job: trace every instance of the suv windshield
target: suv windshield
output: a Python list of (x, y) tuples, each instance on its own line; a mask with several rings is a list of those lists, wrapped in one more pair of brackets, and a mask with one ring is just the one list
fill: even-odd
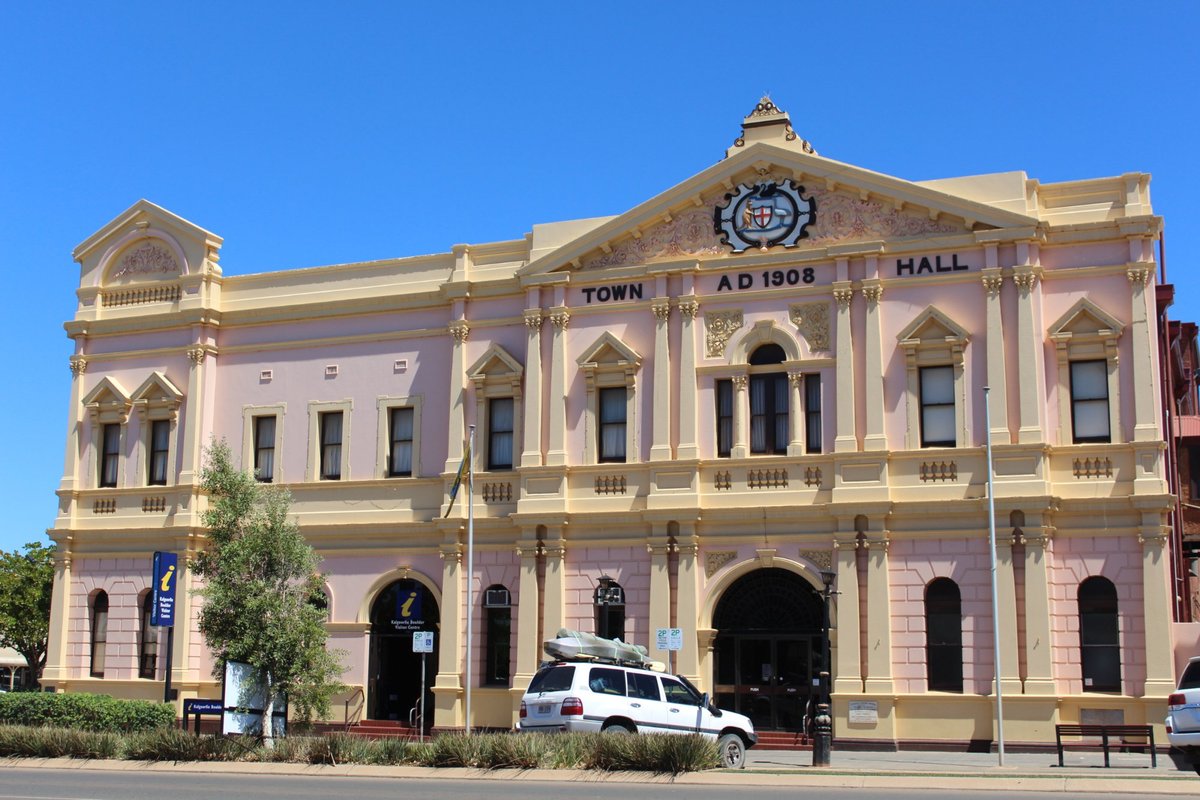
[(1200, 661), (1193, 661), (1188, 666), (1181, 677), (1178, 689), (1183, 690), (1200, 688)]
[(568, 691), (572, 685), (575, 667), (570, 665), (555, 665), (544, 668), (537, 673), (532, 680), (527, 693), (532, 694), (547, 692)]

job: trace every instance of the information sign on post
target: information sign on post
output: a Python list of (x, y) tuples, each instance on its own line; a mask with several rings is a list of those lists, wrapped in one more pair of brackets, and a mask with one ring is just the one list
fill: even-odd
[(418, 653), (433, 653), (434, 632), (426, 632), (418, 631), (413, 633), (413, 652)]
[(151, 625), (168, 627), (174, 625), (178, 557), (176, 553), (155, 552), (153, 558), (153, 594), (151, 616)]
[(423, 741), (423, 736), (425, 724), (426, 666), (426, 655), (433, 652), (434, 638), (434, 632), (428, 631), (413, 631), (413, 653), (421, 653), (421, 676), (419, 702), (420, 712), (420, 718), (418, 722), (419, 741)]
[(675, 651), (682, 650), (683, 637), (681, 628), (658, 628), (656, 631), (656, 649), (664, 651)]

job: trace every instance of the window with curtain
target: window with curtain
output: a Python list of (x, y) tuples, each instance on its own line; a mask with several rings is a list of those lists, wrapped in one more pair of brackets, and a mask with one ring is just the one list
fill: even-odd
[(806, 434), (805, 445), (806, 453), (822, 453), (821, 377), (818, 373), (804, 376)]
[(139, 645), (138, 678), (154, 680), (156, 674), (158, 651), (158, 640), (157, 629), (151, 623), (153, 607), (153, 592), (147, 591), (144, 596), (141, 609)]
[(411, 476), (413, 472), (413, 465), (414, 409), (409, 407), (397, 407), (390, 410), (390, 439), (388, 469), (388, 475), (392, 477), (401, 476)]
[(716, 381), (717, 457), (730, 457), (733, 439), (733, 392), (732, 381), (728, 379)]
[[(790, 392), (786, 373), (751, 374), (749, 384), (750, 416), (750, 453), (755, 454), (786, 454), (789, 440), (789, 400)], [(769, 343), (757, 347), (749, 357), (751, 367), (782, 364), (786, 357), (782, 348), (778, 344)]]
[(956, 445), (956, 414), (954, 394), (954, 368), (950, 366), (920, 367), (921, 447), (952, 447)]
[(928, 584), (925, 593), (927, 685), (930, 691), (963, 692), (963, 660), (961, 594), (956, 582), (948, 578), (937, 578)]
[(1108, 388), (1107, 362), (1103, 360), (1089, 361), (1075, 361), (1070, 363), (1070, 384), (1073, 439), (1074, 443), (1105, 442), (1111, 441)]
[(622, 463), (626, 461), (626, 449), (627, 391), (625, 387), (600, 388), (598, 396), (599, 406), (598, 454), (600, 462), (615, 462)]
[(104, 678), (109, 604), (107, 593), (100, 590), (93, 599), (91, 613), (90, 676)]
[(254, 417), (254, 469), (256, 478), (259, 482), (270, 483), (274, 480), (275, 440), (277, 419), (274, 415)]
[(488, 446), (487, 469), (492, 470), (512, 470), (513, 463), (514, 399), (510, 398), (493, 398), (488, 401)]
[(1079, 623), (1083, 690), (1087, 692), (1121, 692), (1120, 641), (1117, 592), (1114, 583), (1103, 577), (1091, 577), (1081, 583), (1078, 590)]
[(484, 678), (484, 685), (510, 685), (511, 615), (511, 598), (507, 588), (501, 585), (493, 585), (484, 592), (484, 600), (486, 619), (486, 636)]
[(148, 468), (148, 485), (166, 485), (168, 463), (170, 420), (155, 420), (151, 423)]
[(320, 414), (321, 449), (320, 454), (320, 480), (340, 480), (341, 474), (343, 411), (325, 412)]
[(111, 423), (102, 425), (101, 434), (101, 446), (99, 470), (100, 479), (99, 484), (101, 488), (113, 488), (117, 486), (119, 465), (121, 425), (116, 423)]

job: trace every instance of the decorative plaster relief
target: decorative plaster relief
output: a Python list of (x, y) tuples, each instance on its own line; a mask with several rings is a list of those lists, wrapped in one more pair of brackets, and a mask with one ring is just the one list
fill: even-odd
[(710, 578), (725, 565), (736, 558), (736, 552), (732, 551), (718, 551), (706, 553), (706, 576)]
[(829, 551), (811, 550), (802, 550), (799, 554), (801, 558), (805, 559), (821, 570), (826, 571), (832, 570), (832, 557)]
[[(861, 199), (849, 186), (845, 192), (810, 187), (809, 195), (821, 213), (808, 231), (804, 246), (823, 246), (843, 242), (882, 239), (886, 240), (940, 233), (961, 233), (967, 230), (959, 221), (931, 220), (928, 214), (908, 213), (887, 200)], [(724, 201), (724, 190), (718, 194), (701, 199), (702, 206), (671, 213), (665, 221), (611, 246), (611, 252), (599, 253), (583, 260), (583, 269), (634, 265), (684, 257), (721, 255), (727, 252), (713, 229), (714, 206)], [(765, 172), (759, 177), (775, 177)]]
[(167, 249), (151, 241), (147, 241), (128, 250), (122, 257), (109, 278), (114, 281), (124, 277), (157, 274), (174, 274), (180, 272), (180, 267), (174, 254)]
[(726, 345), (735, 331), (741, 328), (743, 324), (743, 313), (741, 309), (726, 311), (710, 311), (705, 314), (706, 330), (706, 353), (708, 358), (719, 358), (724, 357)]
[(819, 351), (828, 351), (830, 347), (829, 324), (829, 307), (827, 302), (817, 302), (789, 306), (789, 318), (804, 338), (810, 350)]

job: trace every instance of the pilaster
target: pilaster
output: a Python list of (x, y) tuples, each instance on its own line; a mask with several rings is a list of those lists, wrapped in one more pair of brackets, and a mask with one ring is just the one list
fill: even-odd
[(552, 345), (551, 383), (549, 401), (549, 439), (546, 463), (551, 466), (564, 466), (567, 461), (565, 446), (566, 425), (565, 410), (567, 383), (567, 370), (565, 340), (570, 317), (568, 310), (563, 306), (558, 306), (551, 310), (550, 319), (554, 327)]
[(804, 377), (803, 372), (795, 371), (789, 371), (787, 375), (789, 386), (789, 441), (787, 452), (789, 456), (798, 456), (804, 454), (804, 420), (803, 395)]
[(442, 596), (438, 642), (439, 670), (432, 689), (435, 697), (435, 709), (434, 726), (441, 728), (462, 728), (465, 722), (463, 704), (459, 701), (463, 693), (462, 674), (462, 635), (460, 629), (462, 617), (462, 546), (456, 543), (442, 544), (439, 553), (443, 561)]
[(64, 469), (60, 484), (60, 491), (71, 492), (80, 486), (79, 477), (79, 456), (82, 432), (82, 423), (84, 410), (81, 404), (83, 376), (87, 371), (88, 359), (80, 353), (70, 358), (69, 364), (72, 375), (68, 415), (68, 425), (64, 458)]
[(465, 346), (470, 330), (466, 321), (460, 319), (448, 325), (448, 332), (453, 340), (453, 345), (450, 372), (449, 397), (450, 409), (447, 434), (447, 457), (443, 471), (447, 473), (456, 472), (462, 461), (465, 436), (465, 421), (464, 417), (465, 399)]
[(732, 379), (733, 401), (733, 443), (731, 449), (731, 459), (746, 458), (749, 454), (749, 444), (747, 419), (748, 409), (748, 375), (734, 375)]
[(1171, 528), (1161, 524), (1161, 514), (1154, 512), (1143, 512), (1143, 520), (1138, 539), (1142, 545), (1143, 593), (1143, 615), (1145, 630), (1146, 682), (1143, 695), (1149, 697), (1165, 696), (1175, 690), (1174, 653), (1172, 635), (1172, 618), (1170, 586), (1166, 544)]
[(856, 533), (837, 534), (834, 540), (837, 578), (836, 587), (838, 594), (836, 600), (836, 627), (837, 641), (834, 656), (835, 663), (833, 691), (838, 694), (857, 694), (863, 692), (859, 588), (857, 557), (858, 542)]
[[(992, 389), (989, 395), (990, 416), (988, 422), (989, 431), (993, 444), (1010, 444), (1012, 439), (1008, 423), (1005, 355), (1000, 296), (1003, 281), (1000, 268), (983, 269), (982, 282), (985, 290), (986, 320), (986, 357), (988, 386)], [(990, 250), (995, 251), (995, 246), (991, 245)]]
[(543, 542), (543, 549), (545, 560), (544, 598), (543, 605), (543, 629), (545, 637), (549, 638), (557, 634), (558, 630), (565, 627), (565, 567), (566, 545), (562, 537), (562, 528), (553, 527), (548, 530), (547, 537)]
[(539, 618), (538, 563), (540, 544), (536, 539), (523, 539), (517, 543), (516, 550), (520, 565), (517, 616), (517, 637), (516, 670), (512, 684), (512, 690), (519, 706), (520, 698), (536, 671), (541, 655), (541, 638), (538, 627)]
[(699, 457), (697, 439), (696, 366), (695, 319), (700, 305), (692, 296), (681, 297), (678, 305), (681, 321), (679, 368), (678, 428), (677, 458), (681, 460), (691, 460)]
[(198, 342), (187, 350), (187, 356), (190, 364), (188, 381), (187, 408), (184, 428), (182, 454), (182, 469), (180, 475), (180, 485), (196, 485), (202, 468), (203, 452), (203, 418), (207, 373), (207, 361), (210, 354), (215, 355), (215, 351)]
[(70, 602), (72, 573), (71, 566), (72, 558), (69, 541), (57, 540), (54, 556), (54, 574), (47, 645), (47, 654), (42, 679), (43, 683), (51, 686), (70, 679), (67, 666), (67, 649), (70, 624)]
[(1136, 263), (1130, 266), (1126, 272), (1131, 288), (1131, 321), (1129, 329), (1132, 358), (1132, 380), (1134, 400), (1134, 441), (1160, 441), (1162, 437), (1156, 419), (1154, 391), (1157, 378), (1152, 351), (1155, 335), (1150, 326), (1146, 287), (1153, 279), (1153, 264)]
[[(672, 548), (667, 535), (665, 523), (653, 523), (655, 530), (647, 543), (647, 548), (650, 558), (650, 591), (648, 629), (649, 638), (652, 644), (657, 629), (671, 627), (670, 611), (671, 607), (671, 600), (669, 566), (669, 556)], [(651, 658), (666, 660), (670, 653), (655, 652), (651, 643)]]
[(676, 671), (697, 685), (701, 679), (701, 656), (697, 624), (699, 613), (699, 587), (698, 564), (699, 540), (694, 531), (694, 524), (681, 522), (676, 544), (678, 555), (676, 600), (676, 622), (683, 630), (684, 647), (676, 654)]
[(1024, 544), (1025, 586), (1024, 608), (1026, 669), (1024, 693), (1028, 695), (1055, 695), (1057, 691), (1053, 669), (1048, 560), (1051, 537), (1054, 529), (1047, 526), (1022, 528), (1022, 540)]
[[(1011, 534), (1002, 535), (998, 533), (996, 543), (997, 590), (1000, 652), (995, 654), (994, 667), (1001, 680), (1003, 693), (1007, 696), (1019, 695), (1022, 690), (1018, 660), (1018, 632), (1016, 608), (1016, 592), (1013, 559), (1013, 540)], [(996, 685), (993, 678), (993, 692)]]
[(850, 281), (834, 281), (833, 294), (837, 305), (836, 340), (836, 395), (835, 404), (836, 436), (834, 444), (834, 452), (855, 452), (858, 448), (855, 427), (854, 372), (854, 351), (852, 338), (850, 309), (853, 292)]
[(1018, 443), (1045, 442), (1043, 352), (1043, 346), (1034, 301), (1039, 276), (1033, 267), (1027, 265), (1014, 268), (1014, 282), (1018, 290), (1018, 344), (1019, 414)]
[(888, 571), (888, 552), (890, 545), (887, 531), (871, 532), (863, 543), (867, 550), (867, 672), (864, 687), (867, 694), (891, 694), (894, 690), (891, 668), (892, 668), (890, 626), (890, 581)]
[(670, 301), (666, 298), (657, 298), (652, 302), (651, 310), (655, 318), (655, 340), (653, 382), (652, 444), (650, 454), (650, 461), (663, 461), (672, 459), (671, 438), (671, 419), (673, 406), (671, 392), (671, 368), (669, 346)]
[(862, 293), (866, 301), (866, 323), (864, 351), (865, 363), (865, 382), (864, 391), (866, 406), (866, 430), (864, 438), (864, 450), (871, 451), (887, 450), (887, 444), (884, 426), (885, 399), (883, 381), (883, 366), (880, 303), (884, 288), (878, 279), (863, 281)]
[(541, 355), (541, 332), (543, 317), (540, 309), (532, 308), (525, 311), (524, 320), (527, 331), (526, 363), (524, 372), (525, 384), (523, 395), (523, 446), (520, 461), (521, 467), (542, 466), (542, 378)]

